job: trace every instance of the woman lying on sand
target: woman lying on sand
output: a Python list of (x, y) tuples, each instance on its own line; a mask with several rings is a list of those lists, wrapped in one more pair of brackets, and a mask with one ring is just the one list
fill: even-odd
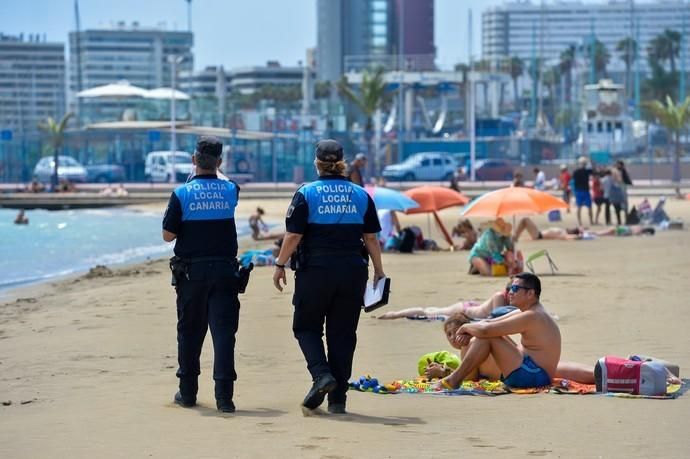
[(597, 231), (589, 231), (582, 228), (569, 228), (551, 227), (543, 230), (539, 230), (535, 223), (530, 218), (526, 217), (521, 219), (517, 226), (513, 237), (513, 241), (517, 241), (523, 232), (527, 231), (532, 240), (544, 239), (545, 240), (568, 240), (593, 239), (597, 237), (610, 236), (655, 235), (655, 228), (638, 225), (621, 225)]
[(499, 307), (508, 305), (508, 291), (511, 281), (506, 288), (495, 293), (482, 303), (473, 300), (463, 301), (444, 307), (416, 307), (395, 311), (388, 312), (378, 317), (380, 319), (393, 319), (406, 318), (421, 319), (444, 318), (459, 312), (470, 318), (484, 318), (489, 317), (494, 310)]

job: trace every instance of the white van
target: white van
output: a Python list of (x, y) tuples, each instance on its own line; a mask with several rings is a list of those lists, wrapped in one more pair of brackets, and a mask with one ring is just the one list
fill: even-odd
[(169, 151), (155, 151), (147, 154), (145, 161), (145, 176), (147, 181), (158, 182), (170, 182), (175, 173), (176, 182), (185, 182), (193, 170), (192, 157), (189, 153), (182, 151), (175, 151), (173, 162), (173, 152)]

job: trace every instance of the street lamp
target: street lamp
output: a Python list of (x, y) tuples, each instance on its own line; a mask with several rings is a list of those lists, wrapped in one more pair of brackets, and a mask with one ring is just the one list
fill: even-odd
[(170, 183), (175, 183), (177, 177), (176, 164), (176, 153), (177, 149), (176, 136), (176, 110), (175, 101), (176, 71), (177, 65), (183, 62), (185, 56), (177, 55), (168, 55), (167, 59), (171, 66), (171, 109), (170, 107), (171, 115), (171, 152), (172, 150), (171, 159), (172, 171), (170, 179)]

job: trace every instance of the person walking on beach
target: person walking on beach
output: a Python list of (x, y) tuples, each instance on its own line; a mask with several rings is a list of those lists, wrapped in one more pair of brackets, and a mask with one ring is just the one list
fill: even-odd
[[(356, 334), (368, 273), (367, 258), (363, 253), (364, 243), (374, 268), (374, 284), (385, 277), (377, 234), (381, 230), (374, 203), (365, 190), (346, 179), (342, 145), (333, 140), (321, 140), (317, 145), (315, 163), (319, 177), (316, 181), (301, 187), (294, 195), (286, 216), (286, 231), (281, 250), (276, 260), (273, 281), (275, 287), (281, 292), (286, 284), (285, 264), (291, 258), (291, 267), (295, 272), (293, 332), (304, 355), (313, 383), (302, 404), (304, 409), (313, 410), (320, 406), (328, 393), (328, 412), (335, 414), (346, 413), (346, 396), (356, 344)], [(322, 340), (325, 321), (327, 354)]]
[(592, 200), (590, 192), (590, 177), (592, 176), (593, 172), (591, 168), (587, 168), (587, 159), (583, 156), (578, 159), (578, 167), (573, 173), (574, 191), (577, 209), (577, 216), (578, 226), (582, 226), (581, 215), (581, 211), (582, 207), (587, 207), (588, 211), (590, 227), (593, 225)]
[(366, 168), (367, 161), (367, 157), (362, 153), (358, 153), (355, 157), (355, 159), (350, 163), (349, 168), (348, 177), (352, 183), (354, 183), (360, 186), (364, 186), (365, 183), (363, 170)]
[(546, 189), (546, 177), (544, 171), (540, 170), (537, 166), (533, 170), (533, 171), (535, 175), (534, 185), (534, 189), (538, 190), (543, 191)]
[(571, 174), (569, 173), (567, 165), (563, 164), (560, 166), (559, 183), (559, 187), (562, 191), (562, 198), (568, 205), (567, 212), (570, 213), (570, 208), (571, 190), (570, 186)]
[[(451, 374), (439, 382), (437, 388), (455, 389), (466, 379), (476, 379), (479, 367), (488, 357), (492, 356), (505, 384), (515, 388), (541, 387), (550, 384), (556, 374), (561, 352), (561, 335), (557, 324), (540, 302), (541, 284), (539, 278), (534, 274), (523, 272), (514, 277), (509, 290), (510, 304), (520, 309), (495, 319), (463, 324), (455, 333), (455, 344), (459, 348), (467, 346), (461, 365)], [(514, 334), (521, 334), (521, 346), (516, 345), (508, 336)]]
[(216, 137), (199, 137), (192, 160), (196, 168), (196, 175), (188, 182), (175, 189), (170, 198), (163, 221), (163, 239), (168, 242), (175, 240), (174, 256), (170, 263), (177, 296), (177, 326), (179, 391), (175, 394), (174, 402), (184, 407), (193, 407), (196, 403), (200, 365), (199, 359), (207, 329), (211, 330), (214, 349), (214, 372), (216, 408), (222, 412), (234, 412), (233, 393), (236, 376), (234, 361), (235, 334), (238, 328), (240, 304), (238, 298), (239, 286), (237, 256), (238, 245), (234, 213), (239, 199), (239, 187), (234, 181), (217, 178), (217, 169), (221, 163), (222, 144)]

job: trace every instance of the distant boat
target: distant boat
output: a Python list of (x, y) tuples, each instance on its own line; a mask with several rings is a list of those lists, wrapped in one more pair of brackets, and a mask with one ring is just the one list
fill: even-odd
[(582, 112), (581, 129), (577, 142), (581, 152), (604, 160), (612, 156), (623, 156), (635, 153), (636, 149), (635, 133), (633, 127), (633, 119), (627, 112), (625, 103), (624, 86), (607, 79), (603, 79), (596, 84), (585, 85), (585, 98)]

